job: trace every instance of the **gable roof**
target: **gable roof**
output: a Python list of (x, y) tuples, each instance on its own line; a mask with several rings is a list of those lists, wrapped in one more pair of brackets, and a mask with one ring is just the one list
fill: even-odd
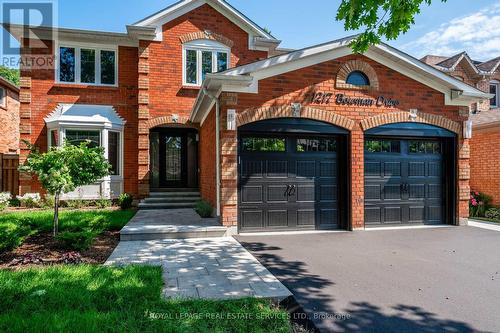
[(447, 70), (452, 71), (464, 60), (465, 60), (469, 67), (473, 72), (478, 73), (479, 73), (479, 71), (476, 66), (474, 62), (468, 55), (465, 51), (444, 60), (436, 64), (435, 66), (437, 66)]
[[(258, 93), (258, 81), (263, 79), (345, 56), (353, 53), (350, 43), (357, 36), (355, 35), (284, 54), (227, 70), (219, 73), (207, 75), (194, 106), (190, 121), (197, 122), (202, 122), (208, 110), (214, 105), (209, 96), (225, 91)], [(364, 55), (369, 58), (423, 84), (443, 93), (445, 98), (445, 104), (467, 106), (478, 100), (490, 98), (491, 96), (461, 81), (447, 75), (435, 68), (422, 62), (415, 58), (386, 44), (382, 43), (371, 47)]]
[(254, 37), (259, 38), (263, 38), (269, 42), (273, 42), (279, 44), (280, 42), (263, 28), (258, 25), (224, 0), (181, 0), (141, 20), (133, 24), (132, 26), (143, 27), (157, 27), (157, 39), (161, 40), (161, 27), (166, 23), (195, 9), (205, 4), (209, 5), (244, 30)]
[(464, 56), (466, 53), (464, 52), (460, 52), (462, 53), (457, 54), (442, 61), (437, 63), (436, 65), (439, 66), (446, 68), (452, 68), (456, 66)]
[(420, 59), (423, 62), (444, 71), (454, 71), (456, 67), (461, 61), (465, 59), (470, 68), (477, 74), (490, 74), (498, 69), (500, 65), (500, 56), (493, 59), (483, 62), (471, 59), (468, 54), (464, 51), (450, 57), (439, 56), (431, 55), (427, 55)]
[(482, 71), (489, 72), (493, 72), (497, 70), (500, 65), (500, 56), (498, 57), (493, 59), (479, 64), (477, 67)]

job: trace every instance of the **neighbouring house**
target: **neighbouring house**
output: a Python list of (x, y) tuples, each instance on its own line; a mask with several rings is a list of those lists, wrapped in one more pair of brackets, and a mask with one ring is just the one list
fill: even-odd
[[(279, 49), (280, 41), (223, 0), (183, 0), (128, 27), (125, 34), (57, 28), (57, 40), (45, 39), (47, 49), (39, 54), (54, 57), (56, 66), (52, 69), (21, 68), (21, 137), (45, 149), (67, 140), (75, 143), (85, 140), (104, 147), (106, 156), (113, 166), (113, 174), (99, 183), (66, 195), (83, 197), (112, 196), (125, 192), (145, 200), (141, 208), (183, 207), (182, 201), (161, 202), (165, 193), (176, 198), (176, 190), (197, 192), (212, 205), (224, 225), (237, 227), (238, 232), (332, 229), (360, 229), (365, 227), (465, 223), (468, 218), (470, 141), (464, 136), (464, 123), (469, 117), (469, 105), (490, 98), (488, 94), (447, 75), (386, 44), (371, 47), (364, 55), (354, 54), (349, 46), (352, 36), (294, 51)], [(20, 192), (40, 191), (39, 186), (32, 178), (21, 178)], [(3, 24), (16, 39), (23, 37), (23, 26)], [(51, 36), (49, 28), (33, 27), (36, 36)], [(24, 47), (20, 54), (34, 56), (35, 50)], [(22, 147), (21, 162), (29, 153)]]
[(471, 151), (471, 176), (470, 185), (473, 190), (483, 192), (492, 196), (495, 204), (500, 204), (500, 56), (484, 62), (472, 60), (465, 51), (452, 57), (426, 56), (422, 60), (445, 73), (463, 81), (468, 84), (475, 87), (484, 92), (492, 94), (491, 98), (471, 107), (472, 113), (470, 118), (473, 126), (473, 135), (470, 141)]
[(18, 87), (9, 81), (1, 77), (0, 78), (0, 123), (2, 127), (2, 135), (0, 135), (0, 154), (17, 154), (19, 151), (19, 87)]

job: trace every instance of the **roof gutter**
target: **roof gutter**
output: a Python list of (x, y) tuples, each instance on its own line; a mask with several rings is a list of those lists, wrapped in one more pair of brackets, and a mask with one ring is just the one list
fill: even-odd
[(254, 82), (253, 77), (248, 75), (224, 75), (215, 73), (213, 74), (208, 74), (199, 92), (194, 104), (190, 117), (190, 121), (194, 123), (202, 123), (212, 108), (214, 103), (213, 97), (218, 97), (222, 91), (234, 92), (241, 91), (251, 86)]

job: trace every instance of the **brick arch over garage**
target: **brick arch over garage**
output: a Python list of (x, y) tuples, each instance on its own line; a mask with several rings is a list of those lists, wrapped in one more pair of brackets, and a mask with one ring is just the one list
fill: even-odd
[(372, 128), (377, 127), (388, 124), (406, 122), (414, 122), (427, 124), (432, 125), (446, 129), (456, 134), (460, 137), (462, 128), (461, 124), (441, 116), (425, 113), (418, 113), (416, 117), (411, 116), (410, 112), (406, 112), (396, 112), (379, 115), (369, 118), (362, 120), (360, 124), (362, 129), (366, 131)]
[[(236, 120), (238, 128), (239, 127), (249, 123), (264, 120), (280, 118), (297, 118), (297, 115), (293, 111), (291, 106), (283, 106), (279, 107), (270, 107), (246, 109), (238, 115)], [(333, 112), (311, 107), (304, 107), (300, 113), (300, 118), (306, 118), (325, 122), (351, 131), (355, 125), (355, 121), (349, 118), (337, 114)]]
[(192, 125), (189, 121), (189, 117), (187, 116), (178, 116), (176, 120), (171, 114), (170, 116), (166, 116), (158, 117), (148, 120), (146, 124), (147, 129), (151, 129), (158, 126), (167, 125), (176, 125), (188, 128), (199, 128), (193, 124)]

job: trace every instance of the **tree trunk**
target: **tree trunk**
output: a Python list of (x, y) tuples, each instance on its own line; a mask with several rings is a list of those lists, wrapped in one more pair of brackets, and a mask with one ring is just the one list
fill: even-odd
[(58, 233), (59, 225), (59, 193), (57, 193), (55, 194), (54, 211), (53, 232), (54, 237), (56, 237)]

